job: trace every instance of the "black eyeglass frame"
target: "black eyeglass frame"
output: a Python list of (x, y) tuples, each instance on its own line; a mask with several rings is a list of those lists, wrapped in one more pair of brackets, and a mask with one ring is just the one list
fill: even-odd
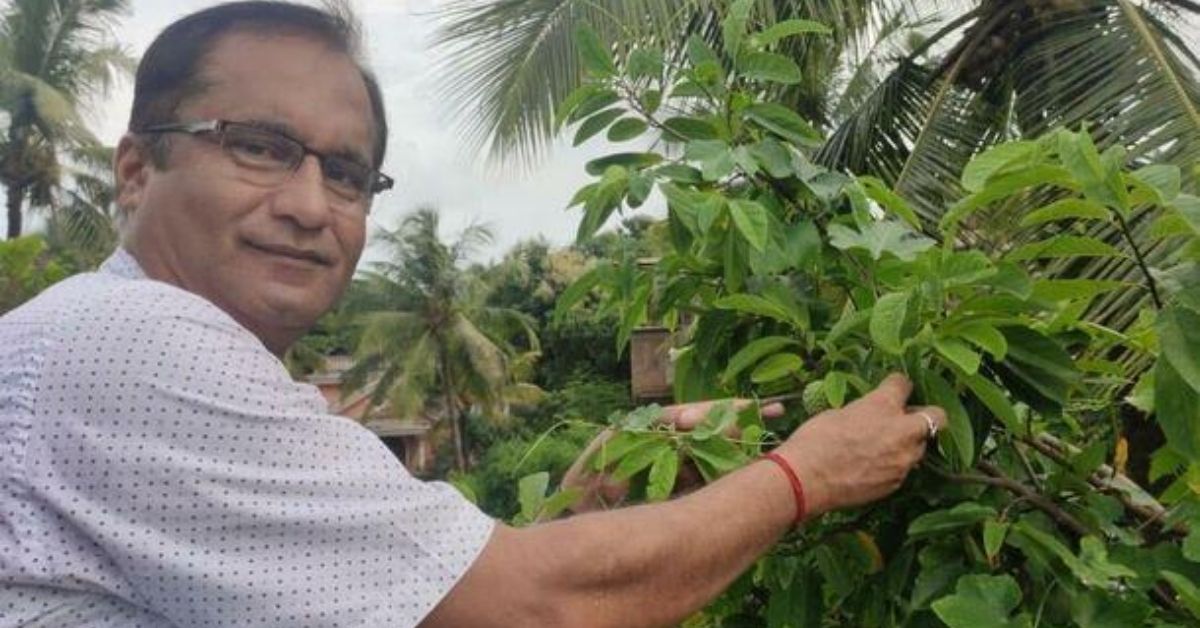
[[(180, 133), (195, 135), (210, 133), (221, 135), (230, 127), (242, 127), (259, 132), (272, 133), (293, 142), (303, 150), (303, 156), (313, 155), (324, 166), (325, 161), (329, 156), (310, 147), (300, 140), (275, 130), (263, 128), (252, 123), (234, 121), (223, 119), (212, 119), (199, 121), (170, 123), (149, 126), (134, 132), (141, 134)], [(394, 188), (394, 179), (378, 170), (368, 167), (369, 184), (362, 192), (369, 197)], [(293, 174), (303, 162), (303, 157), (292, 166)]]

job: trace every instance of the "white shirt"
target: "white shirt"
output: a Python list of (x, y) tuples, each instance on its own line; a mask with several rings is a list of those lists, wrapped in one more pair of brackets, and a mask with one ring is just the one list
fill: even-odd
[(259, 340), (209, 301), (171, 285), (147, 279), (129, 254), (120, 250), (97, 272), (71, 277), (0, 319), (0, 625), (53, 627), (414, 626), (458, 581), (488, 540), (495, 523), (445, 484), (416, 481), (374, 435), (351, 420), (327, 414), (324, 400), (314, 387), (296, 383)]

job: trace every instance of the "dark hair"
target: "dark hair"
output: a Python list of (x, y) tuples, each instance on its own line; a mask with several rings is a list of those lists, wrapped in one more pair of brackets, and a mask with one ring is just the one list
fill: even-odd
[[(330, 11), (288, 2), (255, 0), (221, 4), (189, 15), (168, 25), (149, 46), (138, 66), (129, 129), (133, 132), (155, 125), (173, 122), (177, 110), (185, 100), (201, 93), (208, 87), (200, 77), (202, 61), (222, 36), (235, 32), (298, 33), (312, 36), (352, 58), (366, 86), (375, 124), (374, 166), (379, 167), (384, 158), (388, 131), (380, 88), (374, 76), (362, 63), (359, 53), (361, 37), (356, 23), (346, 10)], [(165, 136), (161, 135), (152, 140), (151, 149), (155, 162), (161, 166), (166, 158)]]

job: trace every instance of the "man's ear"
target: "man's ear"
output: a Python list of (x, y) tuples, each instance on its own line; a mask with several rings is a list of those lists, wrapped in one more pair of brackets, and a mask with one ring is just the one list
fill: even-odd
[(141, 204), (150, 170), (155, 167), (151, 154), (151, 147), (142, 139), (128, 132), (121, 139), (116, 149), (114, 160), (114, 171), (116, 187), (116, 204), (119, 210), (127, 215), (133, 213)]

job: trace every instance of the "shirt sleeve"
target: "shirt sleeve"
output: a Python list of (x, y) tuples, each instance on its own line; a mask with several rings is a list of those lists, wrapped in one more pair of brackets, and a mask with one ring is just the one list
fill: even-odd
[[(349, 419), (326, 414), (324, 401), (313, 387), (292, 382), (280, 362), (249, 333), (210, 303), (168, 286), (140, 280), (99, 306), (66, 321), (48, 348), (34, 404), (38, 413), (27, 447), (26, 472), (33, 491), (59, 513), (65, 526), (106, 560), (106, 566), (58, 564), (56, 571), (111, 568), (127, 582), (131, 601), (183, 626), (415, 625), (444, 597), (485, 546), (495, 523), (445, 484), (416, 481), (374, 435)], [(61, 552), (47, 560), (72, 561), (73, 552)]]

